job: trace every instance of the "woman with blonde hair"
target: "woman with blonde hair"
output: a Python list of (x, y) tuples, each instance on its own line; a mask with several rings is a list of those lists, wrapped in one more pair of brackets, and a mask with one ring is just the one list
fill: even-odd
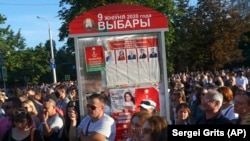
[(38, 127), (40, 123), (40, 119), (39, 119), (37, 110), (36, 110), (35, 106), (31, 100), (26, 100), (22, 102), (22, 107), (28, 111), (31, 115), (33, 119), (33, 127)]

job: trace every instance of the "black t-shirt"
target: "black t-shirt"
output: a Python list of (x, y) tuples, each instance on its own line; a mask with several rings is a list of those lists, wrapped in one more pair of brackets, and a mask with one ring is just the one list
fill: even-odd
[(227, 125), (231, 125), (232, 123), (232, 122), (221, 114), (221, 112), (219, 112), (216, 116), (210, 119), (206, 119), (205, 114), (204, 114), (197, 120), (196, 124), (199, 125), (207, 125), (211, 124), (210, 125), (214, 124)]
[[(5, 134), (3, 137), (3, 141), (18, 141), (14, 139), (11, 135), (12, 129), (9, 129)], [(43, 137), (40, 131), (36, 129), (35, 128), (34, 135), (34, 141), (44, 141)], [(22, 140), (17, 140), (20, 141), (31, 141), (31, 135), (30, 133), (27, 137)]]

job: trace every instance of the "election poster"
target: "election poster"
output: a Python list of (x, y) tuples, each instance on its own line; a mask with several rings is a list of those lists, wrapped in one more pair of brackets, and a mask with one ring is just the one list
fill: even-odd
[(155, 101), (156, 105), (155, 109), (157, 113), (160, 111), (159, 96), (159, 92), (157, 88), (153, 87), (144, 87), (142, 88), (134, 88), (114, 89), (110, 89), (109, 92), (110, 92), (111, 104), (112, 117), (113, 117), (116, 123), (117, 133), (116, 140), (123, 140), (127, 138), (129, 136), (130, 132), (130, 122), (132, 115), (136, 112), (140, 111), (140, 105), (142, 101), (146, 100), (150, 100)]
[(107, 87), (111, 87), (123, 85), (130, 86), (134, 86), (140, 84), (155, 84), (159, 83), (160, 77), (160, 73), (158, 53), (158, 46), (157, 37), (155, 36), (142, 37), (138, 36), (139, 37), (128, 38), (124, 36), (119, 38), (121, 39), (116, 39), (112, 40), (112, 39), (106, 41), (105, 45), (107, 50), (105, 52), (106, 64), (105, 68), (106, 76)]
[(86, 68), (87, 72), (98, 71), (104, 70), (105, 63), (104, 60), (103, 51), (103, 47), (101, 46), (87, 46), (89, 47), (85, 47), (85, 52)]

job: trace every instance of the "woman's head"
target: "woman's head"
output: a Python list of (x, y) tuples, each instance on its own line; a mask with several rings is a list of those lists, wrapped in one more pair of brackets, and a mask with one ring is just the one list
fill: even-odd
[(124, 95), (124, 99), (126, 102), (133, 101), (131, 102), (135, 103), (133, 95), (129, 92), (126, 92)]
[(161, 138), (163, 133), (164, 135), (165, 133), (165, 129), (166, 129), (168, 125), (167, 120), (162, 117), (158, 116), (153, 116), (149, 118), (144, 122), (143, 129), (143, 134), (141, 140), (142, 141), (155, 141), (166, 140), (166, 138)]
[(36, 116), (38, 113), (34, 104), (31, 100), (27, 100), (22, 102), (22, 107), (26, 109), (31, 115)]
[(33, 125), (33, 121), (32, 117), (28, 111), (26, 109), (22, 108), (16, 108), (13, 112), (12, 116), (11, 120), (12, 118), (12, 125), (17, 128), (24, 130), (24, 129), (29, 128)]
[(75, 101), (69, 101), (67, 105), (67, 108), (66, 109), (67, 113), (71, 111), (72, 110), (73, 110), (79, 113), (80, 109), (79, 111), (79, 101), (77, 100)]
[(233, 97), (233, 93), (230, 87), (225, 86), (221, 86), (223, 87), (219, 87), (217, 90), (223, 95), (223, 103), (230, 103), (232, 101)]
[(187, 120), (189, 116), (191, 113), (191, 111), (188, 104), (186, 103), (181, 103), (177, 105), (176, 110), (177, 118), (181, 119), (182, 120)]
[(239, 114), (240, 117), (241, 115), (241, 117), (246, 115), (246, 114), (250, 113), (250, 93), (248, 92), (240, 92), (236, 93), (236, 94), (234, 98), (234, 112)]
[(79, 100), (75, 100), (77, 101), (69, 101), (67, 105), (65, 117), (65, 123), (66, 131), (69, 131), (70, 125), (70, 123), (71, 119), (70, 121), (70, 116), (75, 113), (76, 113), (78, 117), (77, 120), (77, 126), (80, 122), (80, 118), (79, 117), (80, 113), (79, 104)]
[(124, 55), (124, 51), (122, 49), (119, 53), (119, 55)]
[(137, 136), (137, 137), (142, 134), (142, 128), (145, 121), (150, 117), (151, 117), (151, 113), (150, 115), (149, 113), (144, 111), (139, 111), (141, 112), (137, 112), (132, 115), (130, 122), (131, 126), (130, 124), (131, 130), (131, 135), (132, 137)]
[(174, 90), (172, 94), (171, 95), (171, 100), (175, 102), (186, 102), (186, 98), (184, 90), (180, 89), (181, 90)]

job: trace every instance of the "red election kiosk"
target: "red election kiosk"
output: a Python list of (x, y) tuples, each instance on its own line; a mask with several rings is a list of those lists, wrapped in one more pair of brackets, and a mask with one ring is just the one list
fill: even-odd
[(115, 119), (117, 128), (116, 141), (124, 140), (128, 135), (129, 131), (129, 123), (131, 115), (138, 110), (138, 106), (142, 100), (147, 99), (153, 100), (156, 104), (156, 109), (161, 116), (166, 117), (169, 121), (169, 102), (165, 47), (165, 38), (164, 34), (168, 29), (168, 24), (167, 17), (160, 13), (149, 8), (137, 5), (125, 4), (108, 4), (110, 5), (101, 6), (85, 12), (80, 15), (71, 21), (69, 25), (69, 37), (74, 38), (78, 86), (79, 90), (79, 97), (82, 103), (80, 103), (81, 117), (86, 116), (86, 98), (88, 94), (95, 92), (108, 91), (110, 98), (111, 116)]

